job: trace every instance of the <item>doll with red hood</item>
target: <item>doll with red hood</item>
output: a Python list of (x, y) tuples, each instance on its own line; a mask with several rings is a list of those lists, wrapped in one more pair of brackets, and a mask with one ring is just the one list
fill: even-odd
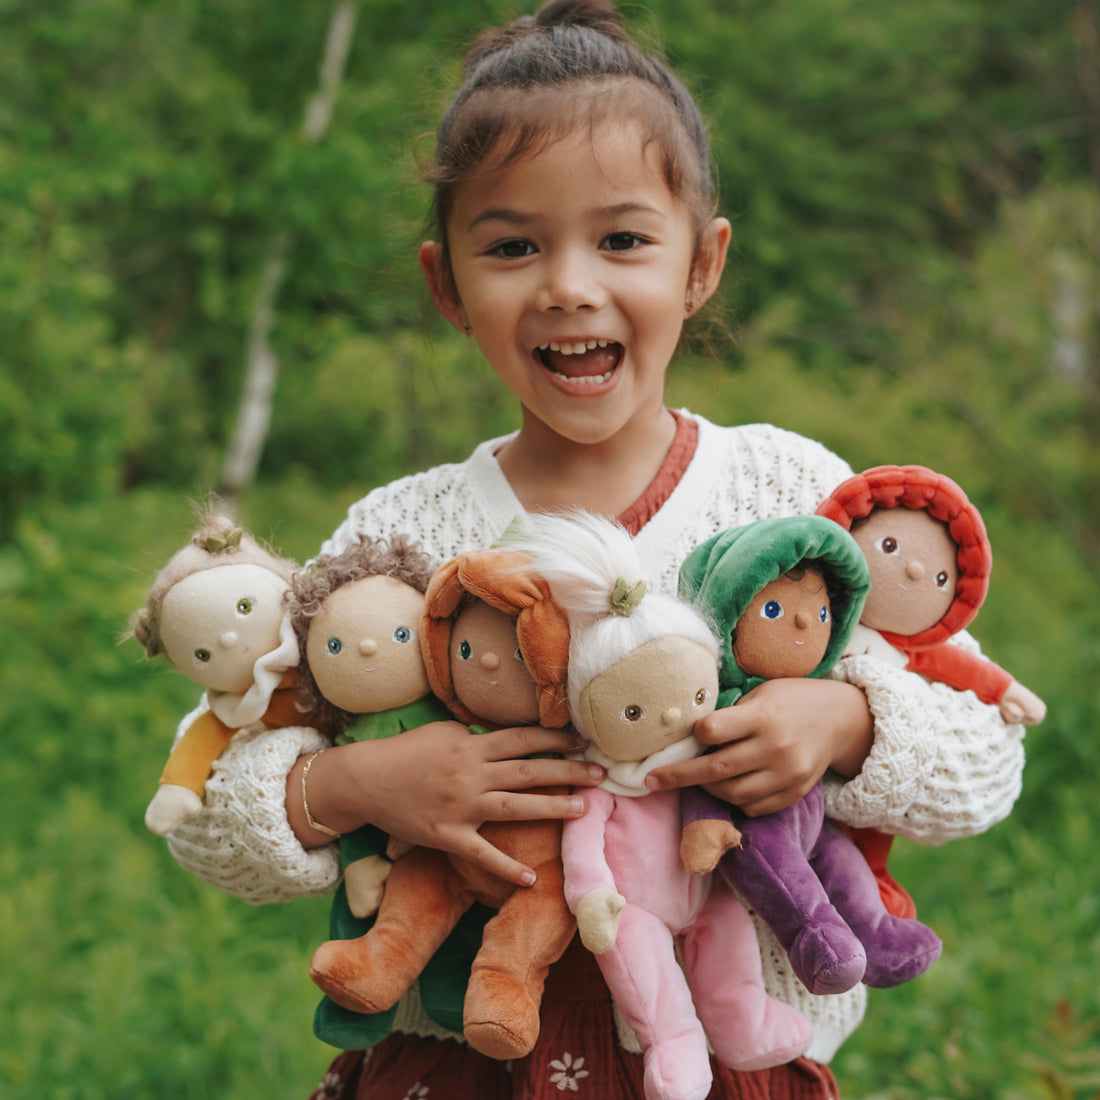
[(268, 550), (215, 507), (206, 512), (186, 545), (175, 553), (158, 574), (141, 609), (134, 616), (131, 631), (150, 658), (163, 653), (178, 670), (204, 689), (208, 708), (198, 715), (173, 748), (144, 819), (148, 828), (162, 837), (199, 812), (213, 763), (239, 729), (261, 721), (269, 726), (289, 726), (301, 723), (295, 704), (294, 678), (300, 655), (283, 601), (297, 564)]
[[(522, 889), (449, 852), (417, 847), (398, 859), (388, 877), (373, 927), (356, 939), (331, 939), (314, 953), (310, 975), (335, 1003), (352, 1012), (375, 1013), (390, 1009), (419, 976), (453, 928), (476, 903), (497, 911), (485, 926), (465, 991), (461, 1028), (472, 1047), (493, 1058), (507, 1059), (529, 1054), (538, 1036), (542, 987), (550, 965), (562, 955), (577, 928), (562, 893), (561, 822), (549, 821), (487, 822), (481, 831), (488, 841), (536, 870), (535, 884)], [(551, 599), (547, 585), (530, 572), (526, 558), (509, 551), (486, 550), (459, 555), (435, 573), (425, 595), (419, 638), (426, 681), (457, 719), (477, 730), (535, 724), (557, 729), (568, 723), (563, 689), (569, 638), (565, 616)]]
[[(844, 655), (866, 654), (961, 690), (972, 690), (984, 702), (998, 706), (1005, 722), (1039, 724), (1047, 712), (1042, 700), (995, 663), (950, 641), (974, 620), (987, 594), (991, 564), (991, 549), (980, 513), (954, 481), (923, 466), (875, 466), (844, 481), (820, 506), (817, 513), (848, 529), (864, 554), (872, 582), (863, 613)], [(900, 915), (913, 916), (916, 909), (907, 893), (890, 876), (886, 865), (892, 838), (869, 828), (849, 831), (875, 871), (887, 907)]]
[[(782, 810), (753, 818), (694, 787), (684, 791), (682, 858), (692, 872), (716, 870), (776, 935), (796, 975), (813, 994), (841, 993), (859, 982), (878, 988), (892, 987), (923, 973), (938, 957), (943, 946), (931, 928), (887, 913), (870, 868), (841, 828), (824, 817), (824, 786), (820, 780), (804, 798)], [(732, 705), (763, 681), (780, 677), (825, 675), (840, 656), (863, 607), (870, 581), (862, 554), (851, 536), (821, 517), (799, 516), (764, 520), (722, 532), (696, 547), (680, 570), (680, 594), (709, 614), (722, 630), (719, 707)], [(729, 833), (729, 821), (740, 834), (740, 846), (729, 847), (718, 823)]]

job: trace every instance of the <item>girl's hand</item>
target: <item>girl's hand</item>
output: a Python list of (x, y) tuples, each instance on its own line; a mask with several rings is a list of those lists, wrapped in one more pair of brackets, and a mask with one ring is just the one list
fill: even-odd
[[(530, 885), (535, 877), (533, 870), (501, 852), (477, 832), (483, 822), (573, 818), (583, 815), (586, 803), (581, 795), (529, 793), (530, 788), (549, 786), (587, 786), (599, 783), (605, 773), (599, 766), (560, 759), (526, 759), (531, 753), (576, 751), (581, 745), (574, 733), (535, 727), (522, 727), (475, 735), (459, 722), (441, 721), (382, 740), (355, 743), (326, 750), (315, 758), (308, 775), (308, 806), (313, 819), (338, 832), (347, 833), (369, 822), (404, 842), (450, 851), (517, 885)], [(287, 813), (292, 829), (307, 849), (331, 842), (332, 837), (310, 827), (304, 811), (301, 776), (306, 760), (297, 761), (287, 781)]]
[(697, 722), (693, 732), (700, 744), (721, 746), (713, 752), (652, 771), (645, 782), (653, 790), (701, 784), (713, 795), (735, 805), (751, 817), (784, 809), (806, 795), (830, 767), (847, 778), (858, 774), (873, 742), (873, 722), (863, 690), (844, 682), (807, 678), (766, 680), (731, 707), (718, 710)]

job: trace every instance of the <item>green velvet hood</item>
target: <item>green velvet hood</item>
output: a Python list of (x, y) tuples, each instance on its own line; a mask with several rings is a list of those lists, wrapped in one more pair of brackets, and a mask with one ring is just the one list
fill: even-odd
[(762, 681), (744, 672), (734, 660), (731, 632), (757, 592), (801, 563), (812, 564), (823, 572), (829, 590), (833, 625), (828, 648), (822, 661), (810, 676), (822, 677), (839, 659), (860, 617), (871, 583), (864, 557), (856, 541), (837, 524), (820, 516), (797, 516), (759, 521), (719, 533), (695, 548), (681, 566), (679, 577), (680, 596), (695, 605), (713, 621), (721, 638), (720, 706), (730, 705)]

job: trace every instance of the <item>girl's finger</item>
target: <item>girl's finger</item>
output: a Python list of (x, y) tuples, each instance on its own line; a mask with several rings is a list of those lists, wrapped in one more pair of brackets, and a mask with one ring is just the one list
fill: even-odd
[(472, 832), (468, 842), (462, 845), (461, 850), (455, 852), (484, 870), (519, 886), (525, 887), (533, 884), (536, 877), (533, 869), (507, 855), (486, 840), (478, 833)]
[(551, 819), (569, 819), (581, 817), (587, 808), (582, 794), (519, 794), (504, 790), (487, 796), (482, 800), (481, 807), (485, 821), (533, 821)]
[(555, 787), (592, 786), (605, 779), (606, 771), (600, 766), (592, 763), (555, 758), (524, 759), (500, 761), (487, 770), (487, 782), (491, 782), (493, 791), (524, 791), (534, 787)]
[(553, 730), (538, 726), (507, 728), (484, 734), (477, 735), (486, 760), (504, 760), (524, 757), (536, 753), (574, 753), (583, 747), (584, 741), (572, 731)]

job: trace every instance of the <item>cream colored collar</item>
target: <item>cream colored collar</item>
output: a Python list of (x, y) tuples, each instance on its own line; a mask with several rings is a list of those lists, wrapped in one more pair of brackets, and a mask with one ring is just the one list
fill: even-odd
[(607, 772), (606, 779), (598, 785), (612, 794), (630, 797), (638, 797), (651, 793), (645, 785), (645, 779), (649, 772), (667, 764), (683, 762), (700, 754), (703, 749), (692, 735), (665, 747), (640, 761), (617, 761), (610, 758), (597, 747), (594, 742), (589, 742), (582, 752), (571, 755), (570, 759), (596, 763), (604, 767)]
[(281, 621), (279, 646), (256, 660), (253, 671), (253, 685), (244, 693), (219, 692), (208, 688), (206, 693), (212, 711), (228, 728), (237, 729), (260, 720), (270, 704), (271, 698), (287, 670), (299, 665), (299, 649), (288, 611)]

